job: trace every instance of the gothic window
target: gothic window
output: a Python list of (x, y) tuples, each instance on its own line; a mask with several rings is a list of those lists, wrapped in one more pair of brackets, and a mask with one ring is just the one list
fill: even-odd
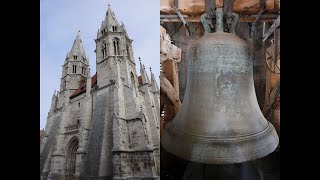
[(74, 67), (75, 70), (74, 73), (76, 73), (77, 67), (77, 65), (75, 65), (75, 69)]
[(105, 42), (103, 46), (102, 44), (102, 57), (103, 59), (106, 58), (106, 52), (107, 54), (106, 49), (106, 44)]
[(117, 51), (118, 55), (120, 55), (119, 42), (119, 41), (116, 42), (117, 46)]
[(82, 72), (80, 73), (84, 74), (84, 67), (82, 67)]
[(72, 73), (74, 73), (75, 69), (74, 65), (72, 65), (73, 68)]
[(104, 35), (105, 33), (105, 29), (103, 29), (102, 31), (101, 29), (101, 34)]
[(114, 55), (120, 55), (120, 50), (119, 46), (120, 42), (119, 44), (119, 39), (117, 38), (116, 37), (113, 41), (113, 42)]
[(113, 33), (115, 30), (114, 25), (113, 27), (112, 25)]
[(77, 55), (75, 55), (73, 56), (74, 60), (77, 60)]
[(135, 80), (134, 82), (134, 76), (132, 71), (131, 73), (131, 83), (134, 85)]
[(63, 89), (67, 88), (66, 87), (66, 80), (64, 80), (64, 85)]

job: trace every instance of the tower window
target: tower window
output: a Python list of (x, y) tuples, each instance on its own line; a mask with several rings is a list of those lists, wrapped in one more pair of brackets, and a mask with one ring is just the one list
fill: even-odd
[(117, 46), (117, 51), (118, 55), (120, 55), (119, 46), (119, 41), (116, 42)]
[(82, 74), (84, 74), (84, 67), (82, 67)]
[(102, 44), (102, 57), (103, 59), (106, 58), (106, 42), (103, 46)]
[(119, 44), (119, 39), (117, 38), (115, 38), (113, 42), (114, 54), (115, 55), (120, 55)]
[[(80, 109), (80, 101), (78, 104), (78, 105)], [(78, 120), (79, 122), (79, 119)]]
[(76, 70), (77, 66), (75, 65), (73, 65), (73, 73), (76, 73)]
[(116, 32), (117, 30), (117, 26), (112, 26), (113, 32)]
[(77, 55), (75, 55), (73, 56), (74, 60), (77, 60)]
[(101, 30), (102, 35), (106, 34), (105, 33), (105, 29)]

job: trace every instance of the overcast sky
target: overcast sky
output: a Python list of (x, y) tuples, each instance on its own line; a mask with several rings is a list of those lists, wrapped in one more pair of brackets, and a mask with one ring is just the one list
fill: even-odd
[(160, 19), (159, 10), (160, 3), (159, 0), (66, 0), (40, 0), (40, 129), (45, 128), (47, 115), (50, 108), (52, 96), (55, 90), (60, 91), (60, 80), (62, 73), (62, 65), (67, 54), (71, 49), (73, 42), (76, 37), (78, 30), (80, 30), (83, 44), (90, 63), (91, 75), (94, 75), (96, 71), (95, 56), (94, 50), (95, 46), (94, 40), (101, 23), (104, 19), (109, 3), (115, 14), (118, 21), (124, 23), (130, 38), (133, 39), (133, 48), (135, 60), (137, 64), (137, 73), (140, 74), (138, 57), (140, 57), (149, 73), (149, 67), (151, 67), (159, 86), (159, 66), (160, 62), (159, 47), (159, 23)]

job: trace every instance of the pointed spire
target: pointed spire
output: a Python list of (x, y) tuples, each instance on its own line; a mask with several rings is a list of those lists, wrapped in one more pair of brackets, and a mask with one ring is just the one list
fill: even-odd
[(142, 84), (149, 83), (150, 83), (147, 73), (145, 71), (145, 66), (142, 64), (141, 59), (139, 56), (140, 66), (140, 71), (142, 79)]
[(159, 88), (156, 81), (153, 73), (152, 72), (151, 68), (150, 66), (151, 80), (151, 88), (152, 92), (156, 92), (159, 91)]
[(120, 29), (120, 25), (117, 20), (113, 11), (111, 8), (110, 4), (108, 4), (108, 7), (104, 21), (102, 23), (100, 30), (101, 30), (105, 29), (106, 33), (107, 31), (111, 31), (113, 30), (112, 26), (117, 26), (117, 30), (119, 31)]
[(140, 56), (139, 58), (140, 66), (140, 73), (142, 71), (143, 67)]
[(86, 56), (82, 42), (80, 31), (81, 30), (79, 30), (75, 40), (74, 41), (73, 45), (69, 53), (68, 54), (68, 58), (73, 60), (84, 61), (84, 57), (86, 60)]

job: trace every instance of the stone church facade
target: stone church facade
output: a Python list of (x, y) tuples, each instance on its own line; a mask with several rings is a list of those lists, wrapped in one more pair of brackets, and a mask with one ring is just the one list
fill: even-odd
[(159, 149), (160, 96), (158, 86), (152, 71), (150, 80), (144, 67), (140, 60), (140, 71), (141, 75), (137, 77), (135, 60), (133, 55), (132, 42), (128, 35), (123, 23), (118, 22), (110, 6), (95, 39), (96, 47), (96, 74), (91, 77), (88, 59), (83, 48), (81, 37), (79, 32), (70, 51), (67, 55), (63, 64), (60, 91), (54, 93), (46, 124), (45, 133), (40, 145), (40, 175), (41, 179), (71, 180), (76, 179), (96, 180), (113, 179), (159, 179), (160, 164)]

